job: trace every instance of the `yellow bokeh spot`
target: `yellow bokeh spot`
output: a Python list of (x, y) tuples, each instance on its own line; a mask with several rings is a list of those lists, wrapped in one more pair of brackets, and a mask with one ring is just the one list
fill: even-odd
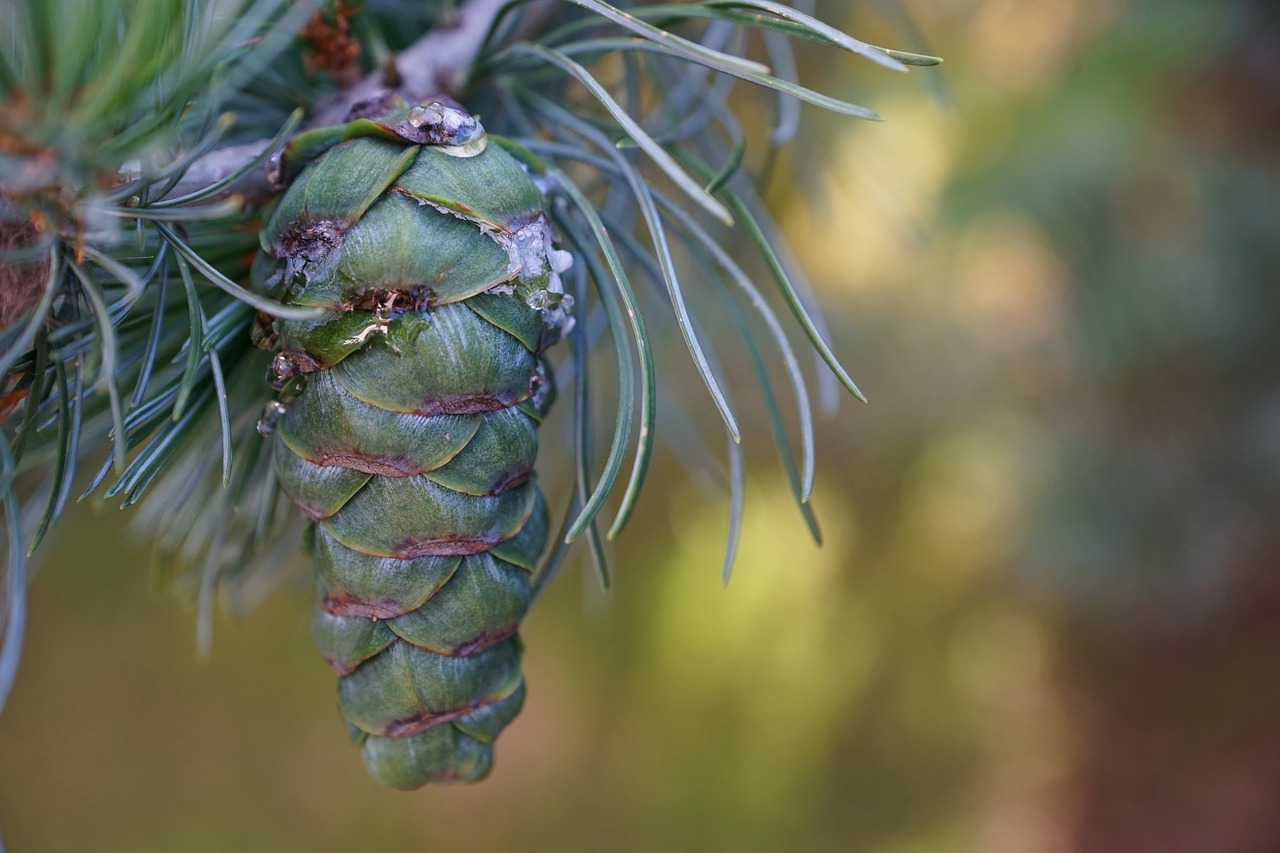
[(811, 275), (820, 286), (848, 294), (871, 290), (918, 278), (918, 263), (925, 237), (953, 168), (958, 125), (955, 116), (939, 110), (937, 105), (918, 95), (893, 98), (879, 108), (893, 116), (893, 121), (851, 129), (843, 136), (821, 199), (794, 197), (782, 218), (787, 238)]
[(715, 724), (729, 754), (719, 756), (747, 801), (768, 803), (793, 780), (807, 776), (826, 753), (831, 738), (840, 725), (841, 712), (865, 686), (876, 651), (870, 616), (853, 596), (842, 595), (842, 574), (853, 556), (857, 534), (852, 508), (836, 494), (818, 493), (814, 501), (826, 511), (826, 544), (820, 549), (812, 543), (783, 480), (752, 483), (748, 488), (746, 521), (733, 577), (726, 587), (718, 575), (725, 535), (725, 517), (699, 500), (677, 501), (672, 510), (674, 538), (680, 544), (664, 574), (665, 584), (650, 621), (653, 674), (690, 728)]

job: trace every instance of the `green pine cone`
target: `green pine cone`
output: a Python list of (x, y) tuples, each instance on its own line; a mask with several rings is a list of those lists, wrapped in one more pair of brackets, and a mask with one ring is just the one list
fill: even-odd
[(256, 288), (288, 304), (324, 307), (324, 315), (312, 320), (277, 320), (265, 341), (279, 346), (271, 377), (281, 394), (264, 415), (264, 431), (275, 432), (275, 468), (283, 489), (314, 523), (314, 554), (319, 596), (314, 628), (321, 652), (339, 675), (339, 706), (371, 774), (384, 784), (409, 790), (430, 782), (475, 781), (488, 774), (495, 736), (519, 711), (524, 694), (517, 627), (529, 604), (531, 574), (548, 536), (547, 508), (533, 478), (538, 423), (552, 399), (552, 382), (540, 354), (567, 330), (569, 305), (558, 276), (569, 256), (553, 249), (540, 194), (525, 167), (460, 110), (433, 103), (302, 135), (285, 152), (283, 168), (293, 179), (263, 233), (253, 276)]

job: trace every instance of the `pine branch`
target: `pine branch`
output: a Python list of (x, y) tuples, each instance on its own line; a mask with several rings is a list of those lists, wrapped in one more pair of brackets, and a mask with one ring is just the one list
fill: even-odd
[[(227, 601), (254, 601), (288, 572), (286, 528), (296, 522), (261, 431), (271, 432), (272, 393), (264, 380), (275, 326), (262, 317), (317, 323), (320, 308), (283, 299), (270, 283), (273, 261), (258, 250), (266, 206), (302, 166), (352, 138), (418, 129), (410, 117), (391, 121), (391, 106), (461, 98), (483, 115), (494, 142), (546, 204), (556, 242), (579, 251), (572, 282), (580, 307), (569, 363), (556, 366), (575, 386), (574, 483), (557, 541), (582, 536), (607, 577), (597, 515), (609, 504), (630, 455), (633, 463), (608, 537), (618, 534), (634, 507), (654, 444), (658, 385), (648, 322), (670, 311), (725, 421), (731, 516), (725, 567), (727, 577), (741, 523), (743, 464), (726, 378), (699, 317), (685, 305), (698, 279), (677, 275), (675, 261), (685, 254), (735, 286), (714, 283), (710, 299), (739, 299), (759, 316), (735, 317), (757, 370), (774, 440), (800, 511), (817, 535), (808, 503), (814, 477), (813, 430), (805, 378), (768, 300), (781, 299), (848, 390), (858, 393), (824, 342), (824, 332), (752, 192), (748, 131), (726, 99), (740, 80), (776, 101), (766, 147), (794, 134), (793, 100), (872, 120), (873, 111), (800, 86), (790, 40), (799, 37), (895, 68), (934, 59), (873, 47), (769, 0), (723, 0), (695, 5), (613, 5), (592, 0), (468, 0), (447, 18), (367, 10), (362, 45), (380, 66), (335, 94), (310, 62), (309, 7), (276, 0), (234, 0), (247, 10), (229, 27), (209, 29), (195, 60), (177, 51), (172, 34), (194, 7), (219, 0), (166, 0), (169, 19), (134, 21), (120, 0), (103, 0), (99, 18), (80, 25), (73, 39), (46, 39), (42, 0), (25, 0), (31, 34), (13, 40), (16, 60), (0, 51), (0, 91), (33, 114), (0, 110), (0, 179), (0, 264), (40, 299), (8, 311), (25, 316), (0, 332), (0, 421), (6, 404), (15, 412), (7, 457), (0, 459), (0, 502), (17, 512), (16, 476), (40, 481), (49, 500), (38, 523), (10, 524), (12, 565), (0, 572), (0, 622), (11, 635), (21, 624), (21, 596), (3, 591), (24, 578), (21, 557), (59, 517), (84, 456), (111, 447), (86, 490), (131, 506), (148, 496), (140, 524), (156, 539), (160, 563), (200, 597), (201, 626), (207, 626), (215, 592)], [(603, 384), (618, 400), (607, 460), (596, 459), (587, 374), (592, 328), (613, 338), (619, 371)], [(767, 325), (796, 396), (799, 462), (752, 336)], [(774, 298), (737, 263), (719, 223), (742, 223), (780, 294)], [(168, 58), (148, 71), (124, 60), (140, 39)], [(0, 641), (0, 695), (11, 679), (17, 641)], [(747, 56), (752, 31), (764, 35), (771, 68)], [(412, 145), (460, 144), (441, 123), (447, 142), (402, 137)], [(558, 546), (543, 568), (544, 585), (564, 551)], [(96, 67), (97, 56), (124, 69), (113, 77)], [(655, 286), (642, 293), (628, 279)]]

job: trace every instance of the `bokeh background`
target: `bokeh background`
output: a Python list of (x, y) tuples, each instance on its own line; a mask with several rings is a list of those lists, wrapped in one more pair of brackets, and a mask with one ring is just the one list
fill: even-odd
[(671, 459), (660, 460), (637, 519), (616, 547), (616, 588), (601, 594), (588, 568), (572, 562), (526, 622), (528, 705), (500, 742), (495, 774), (481, 786), (392, 793), (368, 780), (338, 726), (331, 675), (310, 648), (306, 586), (287, 589), (248, 617), (220, 620), (211, 658), (195, 655), (193, 612), (150, 581), (146, 546), (124, 535), (121, 515), (77, 510), (34, 582), (26, 658), (0, 729), (0, 828), (11, 851), (498, 850), (872, 851), (877, 852), (1280, 851), (1280, 21), (1268, 0), (917, 0), (906, 30), (889, 3), (819, 4), (820, 14), (871, 40), (945, 55), (943, 72), (887, 75), (815, 49), (801, 56), (809, 85), (868, 104), (890, 120), (873, 126), (805, 110), (806, 136), (782, 164), (767, 194), (826, 307), (838, 349), (872, 399), (820, 421), (817, 509), (827, 544), (811, 546), (759, 423), (748, 426), (749, 496), (745, 537), (732, 583), (718, 579), (726, 501), (689, 487)]

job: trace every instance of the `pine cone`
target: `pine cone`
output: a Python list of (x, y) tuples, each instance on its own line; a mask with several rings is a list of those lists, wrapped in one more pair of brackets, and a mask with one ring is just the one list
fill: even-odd
[(287, 304), (324, 307), (317, 320), (277, 320), (269, 338), (278, 348), (271, 379), (282, 394), (264, 416), (263, 430), (275, 433), (275, 467), (282, 487), (314, 524), (314, 556), (320, 596), (315, 621), (319, 647), (339, 676), (339, 705), (370, 772), (382, 783), (399, 788), (484, 778), (492, 763), (492, 740), (519, 711), (524, 695), (517, 627), (529, 604), (531, 575), (549, 533), (546, 506), (533, 478), (538, 424), (553, 396), (550, 376), (539, 356), (567, 330), (569, 305), (558, 276), (569, 256), (553, 249), (540, 194), (525, 167), (461, 110), (435, 103), (302, 135), (285, 154), (285, 175), (297, 173), (263, 233), (254, 286)]

